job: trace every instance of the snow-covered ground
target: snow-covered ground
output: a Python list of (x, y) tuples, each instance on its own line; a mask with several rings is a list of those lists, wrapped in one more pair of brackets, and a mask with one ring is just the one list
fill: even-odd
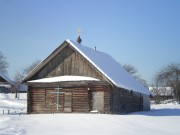
[[(151, 111), (147, 112), (138, 112), (125, 115), (119, 115), (97, 114), (52, 114), (47, 114), (27, 115), (25, 114), (26, 110), (26, 94), (21, 94), (19, 99), (14, 99), (14, 95), (10, 94), (0, 94), (0, 135), (61, 135), (101, 135), (99, 134), (108, 135), (153, 135), (151, 134), (158, 135), (180, 135), (180, 105), (171, 103), (158, 105), (151, 105)], [(10, 110), (10, 115), (7, 114), (7, 110)], [(5, 110), (5, 114), (3, 116), (3, 110)]]
[(8, 114), (9, 111), (9, 114), (22, 113), (26, 113), (27, 99), (27, 94), (25, 93), (18, 94), (18, 99), (15, 99), (15, 94), (4, 94), (0, 93), (0, 115), (1, 113), (2, 115), (4, 110), (4, 114)]

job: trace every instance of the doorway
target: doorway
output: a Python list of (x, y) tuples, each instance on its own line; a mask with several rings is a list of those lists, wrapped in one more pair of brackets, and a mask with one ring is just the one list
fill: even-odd
[(104, 113), (104, 92), (92, 92), (92, 111), (97, 111), (101, 113)]
[(64, 112), (70, 112), (68, 113), (72, 112), (72, 93), (64, 93)]

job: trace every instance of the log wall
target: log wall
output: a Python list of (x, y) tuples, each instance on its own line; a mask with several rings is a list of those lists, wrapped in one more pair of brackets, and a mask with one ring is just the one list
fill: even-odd
[(132, 112), (141, 111), (143, 110), (143, 95), (139, 93), (131, 91), (126, 90), (121, 88), (116, 88), (115, 90), (114, 88), (113, 97), (113, 113), (120, 114), (118, 113), (123, 114)]
[[(92, 109), (92, 92), (96, 92), (100, 91), (104, 92), (104, 97), (102, 97), (104, 101), (103, 110), (104, 111), (100, 113), (110, 113), (112, 112), (111, 99), (111, 88), (109, 84), (105, 83), (101, 83), (101, 85), (97, 84), (91, 84), (83, 85), (79, 86), (79, 85), (71, 87), (73, 86), (69, 85), (67, 88), (67, 84), (60, 85), (52, 84), (54, 85), (43, 84), (39, 85), (33, 84), (29, 87), (28, 94), (28, 105), (27, 109), (29, 114), (32, 113), (59, 113), (72, 112), (89, 113)], [(57, 108), (57, 95), (53, 93), (57, 91), (54, 89), (58, 87), (59, 85), (62, 89), (61, 92), (65, 92), (59, 95), (59, 101), (58, 111)]]
[[(61, 92), (65, 92), (64, 94), (60, 94), (59, 97), (59, 110), (57, 110), (57, 105), (56, 103), (57, 99), (57, 95), (56, 95), (52, 92), (55, 92), (54, 88), (43, 89), (39, 88), (32, 88), (27, 92), (29, 93), (28, 108), (28, 113), (53, 113), (72, 112), (89, 112), (90, 110), (89, 103), (89, 99), (88, 90), (85, 88), (73, 88), (69, 89), (65, 88), (62, 89)], [(70, 95), (72, 96), (68, 98), (72, 98), (69, 101), (65, 100), (65, 93)], [(65, 103), (66, 104), (71, 104), (69, 108), (70, 111), (65, 110), (64, 107), (66, 107)]]

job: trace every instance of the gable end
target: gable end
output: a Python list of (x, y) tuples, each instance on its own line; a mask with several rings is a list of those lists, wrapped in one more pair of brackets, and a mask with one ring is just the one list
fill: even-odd
[(74, 48), (69, 44), (68, 44), (65, 42), (43, 61), (46, 63), (43, 67), (41, 67), (37, 73), (27, 80), (33, 80), (50, 77), (54, 77), (68, 75), (83, 76), (87, 76), (99, 79), (102, 81), (107, 81), (109, 82), (95, 67)]

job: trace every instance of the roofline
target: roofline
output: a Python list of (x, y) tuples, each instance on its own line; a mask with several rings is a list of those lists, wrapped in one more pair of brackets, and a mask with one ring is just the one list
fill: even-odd
[[(82, 55), (83, 55), (83, 57), (87, 59), (89, 63), (90, 62), (93, 66), (93, 67), (101, 73), (104, 77), (111, 85), (119, 88), (123, 88), (123, 86), (119, 86), (114, 82), (115, 81), (110, 78), (112, 77), (110, 77), (102, 70), (97, 66), (96, 65), (92, 60), (91, 62), (91, 58), (90, 60), (86, 55), (87, 54), (85, 54), (80, 50), (75, 46), (77, 45), (72, 44), (74, 43), (70, 41), (72, 40), (67, 39), (66, 41)], [(144, 87), (144, 88), (148, 90), (148, 88), (146, 88), (141, 84), (139, 83), (141, 82), (139, 82), (133, 78), (136, 82), (137, 83), (138, 83)], [(126, 89), (129, 90), (134, 90), (132, 89)]]
[(104, 79), (108, 82), (114, 87), (123, 88), (123, 86), (119, 87), (114, 81), (115, 80), (110, 79), (112, 78), (110, 77), (103, 71), (97, 66), (96, 65), (89, 57), (76, 47), (76, 45), (74, 45), (74, 43), (70, 40), (68, 39), (66, 40), (53, 51), (46, 59), (41, 62), (27, 75), (23, 78), (22, 83), (24, 83), (30, 79), (32, 77), (43, 67), (57, 55), (62, 49), (68, 45), (70, 45), (71, 48), (75, 51), (82, 55), (92, 66), (95, 70), (101, 74)]
[(86, 54), (85, 54), (78, 49), (68, 38), (66, 41), (67, 42), (76, 50), (90, 63), (92, 64), (95, 70), (101, 73), (106, 80), (107, 81), (113, 86), (119, 87), (117, 86), (116, 85), (112, 79), (99, 68), (96, 66), (96, 64), (87, 57)]
[[(75, 47), (72, 42), (68, 39), (66, 39), (63, 43), (56, 48), (47, 58), (42, 61), (31, 71), (22, 79), (22, 83), (25, 83), (28, 79), (32, 77), (44, 66), (58, 54), (68, 43), (72, 49), (78, 52), (84, 57), (86, 55), (84, 54)], [(95, 65), (88, 57), (85, 57), (86, 60), (91, 63), (93, 67), (96, 71), (101, 73), (106, 81), (110, 83), (112, 86), (116, 86), (117, 87), (113, 81), (109, 79), (109, 77), (101, 70), (96, 66)]]
[(2, 72), (0, 70), (0, 77), (1, 77), (7, 82), (11, 85), (14, 85), (14, 82)]
[(22, 83), (25, 83), (28, 79), (32, 77), (44, 66), (51, 60), (55, 57), (53, 56), (55, 56), (64, 48), (66, 43), (67, 43), (66, 39), (62, 44), (57, 47), (49, 56), (48, 54), (48, 57), (42, 61), (32, 70), (22, 79)]

